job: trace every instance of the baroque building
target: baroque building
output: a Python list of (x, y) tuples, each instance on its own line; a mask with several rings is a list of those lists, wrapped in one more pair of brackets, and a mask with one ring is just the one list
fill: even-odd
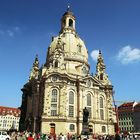
[(53, 37), (47, 52), (46, 63), (41, 67), (39, 67), (39, 61), (37, 56), (36, 56), (30, 75), (28, 82), (25, 84), (21, 90), (23, 91), (22, 97), (21, 114), (20, 125), (20, 129), (27, 129), (31, 131), (40, 131), (43, 133), (54, 133), (58, 134), (62, 132), (64, 134), (71, 133), (75, 133), (80, 134), (82, 130), (83, 114), (83, 110), (86, 106), (89, 112), (89, 129), (91, 133), (108, 134), (114, 134), (114, 122), (115, 124), (114, 115), (112, 101), (113, 91), (113, 87), (105, 71), (106, 67), (101, 51), (99, 51), (99, 55), (97, 61), (96, 71), (95, 75), (90, 74), (90, 66), (88, 62), (88, 51), (83, 40), (81, 39), (76, 31), (76, 19), (70, 9), (68, 8), (61, 18), (61, 28), (57, 37)]
[(15, 108), (0, 106), (0, 130), (4, 130), (6, 131), (13, 130), (17, 130), (19, 129), (19, 125), (20, 113), (21, 113), (20, 109), (16, 108)]

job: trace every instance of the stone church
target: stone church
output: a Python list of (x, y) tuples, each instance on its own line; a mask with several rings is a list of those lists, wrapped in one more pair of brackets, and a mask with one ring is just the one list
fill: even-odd
[(38, 56), (36, 56), (29, 78), (28, 82), (23, 86), (22, 91), (23, 92), (22, 97), (21, 111), (20, 126), (20, 130), (28, 130), (34, 132), (40, 132), (48, 134), (50, 133), (54, 134), (61, 134), (59, 133), (67, 134), (68, 132), (72, 134), (76, 133), (80, 134), (82, 130), (83, 114), (83, 110), (86, 106), (89, 112), (89, 120), (88, 124), (90, 133), (107, 134), (114, 134), (114, 124), (115, 122), (112, 101), (113, 99), (113, 87), (105, 71), (106, 67), (101, 51), (100, 51), (97, 59), (96, 72), (94, 75), (90, 73), (90, 66), (88, 62), (88, 51), (83, 40), (81, 39), (76, 31), (76, 19), (71, 10), (68, 8), (61, 18), (61, 28), (57, 37), (53, 37), (49, 47), (47, 51), (46, 61), (43, 66), (39, 67), (39, 63)]

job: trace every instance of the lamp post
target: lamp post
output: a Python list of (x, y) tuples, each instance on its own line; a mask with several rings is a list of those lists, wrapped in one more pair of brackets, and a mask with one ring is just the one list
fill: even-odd
[(118, 108), (115, 102), (114, 97), (115, 91), (113, 91), (113, 96), (112, 94), (113, 98), (113, 101), (115, 109), (116, 118), (115, 131), (117, 133), (119, 133), (119, 129), (118, 118)]

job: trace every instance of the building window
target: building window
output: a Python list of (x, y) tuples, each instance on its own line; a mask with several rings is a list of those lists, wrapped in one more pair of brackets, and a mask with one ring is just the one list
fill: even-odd
[(100, 97), (100, 108), (103, 108), (103, 97)]
[(81, 53), (81, 50), (82, 46), (78, 44), (77, 47), (78, 52)]
[(8, 120), (3, 120), (3, 127), (6, 127), (7, 121)]
[(51, 110), (51, 116), (57, 116), (57, 110)]
[(56, 89), (54, 89), (52, 90), (51, 99), (51, 116), (57, 116), (57, 109), (58, 103), (57, 98), (58, 94)]
[(104, 120), (104, 113), (103, 109), (100, 109), (100, 116), (101, 120)]
[(91, 94), (87, 94), (87, 109), (89, 112), (89, 118), (91, 118)]
[(89, 94), (87, 94), (87, 106), (91, 106), (91, 95)]
[(55, 89), (53, 89), (52, 92), (51, 102), (57, 102), (57, 90)]
[(104, 108), (103, 97), (100, 97), (100, 119), (103, 120), (104, 120)]
[(69, 126), (70, 131), (75, 131), (75, 125), (74, 124), (70, 124), (70, 128)]
[(69, 117), (74, 117), (74, 106), (70, 105), (69, 106)]
[(54, 64), (54, 68), (58, 68), (58, 61), (56, 60)]
[(73, 27), (73, 20), (71, 19), (69, 19), (69, 27)]
[(100, 76), (100, 80), (103, 80), (103, 73), (101, 73)]
[(106, 131), (106, 127), (104, 126), (102, 126), (102, 132), (105, 133)]
[(69, 104), (74, 104), (74, 93), (71, 91), (69, 94)]
[(74, 117), (74, 94), (71, 90), (69, 93), (69, 117)]

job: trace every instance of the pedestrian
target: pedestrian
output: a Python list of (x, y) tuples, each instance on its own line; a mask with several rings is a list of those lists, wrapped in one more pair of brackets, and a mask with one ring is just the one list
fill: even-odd
[(23, 132), (20, 132), (17, 138), (17, 140), (26, 140), (26, 137)]
[(40, 134), (38, 132), (35, 137), (36, 137), (36, 140), (39, 140), (40, 138)]
[(121, 140), (121, 138), (118, 132), (115, 134), (115, 139), (113, 140)]
[(30, 133), (27, 139), (28, 140), (34, 140), (34, 138), (33, 138), (31, 133)]
[(71, 134), (67, 133), (67, 140), (70, 140), (70, 135)]

